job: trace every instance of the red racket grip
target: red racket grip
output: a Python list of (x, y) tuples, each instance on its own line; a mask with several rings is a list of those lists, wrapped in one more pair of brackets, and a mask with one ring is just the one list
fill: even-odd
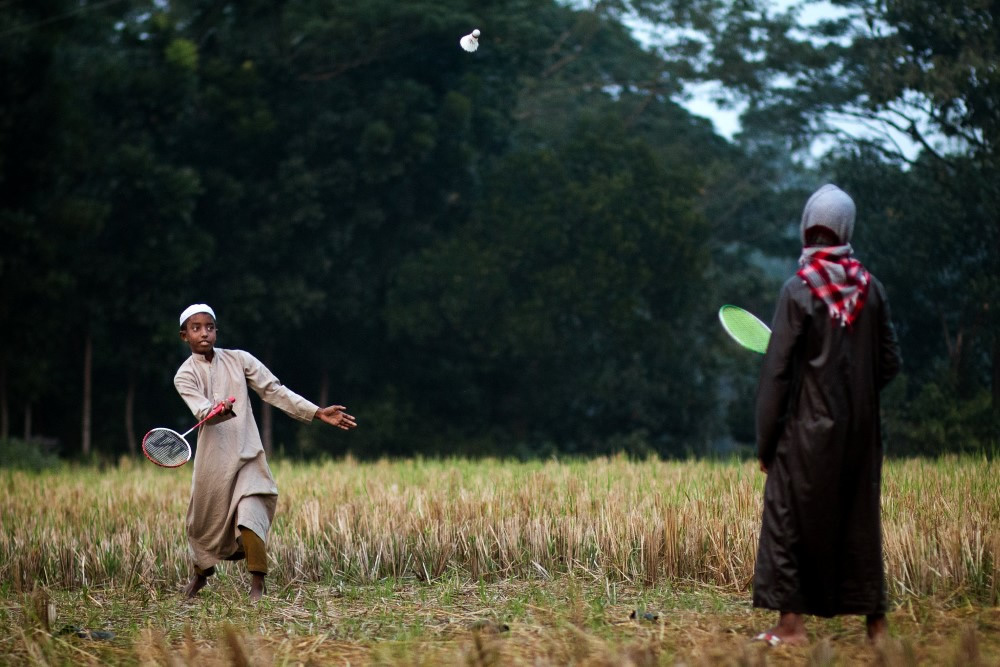
[(185, 433), (184, 436), (190, 433), (212, 418), (216, 416), (226, 409), (227, 405), (235, 403), (235, 397), (229, 397), (229, 399), (221, 402), (217, 405), (199, 422)]
[(201, 423), (219, 414), (224, 411), (227, 407), (235, 402), (235, 397), (230, 397), (229, 399), (221, 401), (219, 404), (215, 406)]

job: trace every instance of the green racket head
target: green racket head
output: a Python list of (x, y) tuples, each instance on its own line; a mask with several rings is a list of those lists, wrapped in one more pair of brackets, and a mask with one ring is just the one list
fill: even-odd
[(737, 343), (750, 350), (762, 354), (766, 352), (771, 333), (768, 326), (758, 318), (749, 312), (736, 306), (724, 305), (719, 309), (719, 319), (724, 329)]

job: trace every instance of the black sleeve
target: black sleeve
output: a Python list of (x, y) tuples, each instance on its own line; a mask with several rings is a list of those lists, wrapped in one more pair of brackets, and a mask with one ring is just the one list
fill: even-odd
[(784, 423), (794, 376), (794, 351), (803, 330), (804, 314), (801, 308), (790, 295), (792, 282), (788, 281), (781, 291), (772, 323), (772, 333), (761, 369), (756, 398), (756, 433), (758, 456), (766, 465), (773, 459)]

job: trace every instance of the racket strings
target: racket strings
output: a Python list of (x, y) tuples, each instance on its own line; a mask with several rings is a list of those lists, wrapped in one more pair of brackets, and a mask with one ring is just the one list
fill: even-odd
[(720, 315), (728, 331), (741, 344), (750, 349), (763, 353), (767, 348), (770, 337), (770, 331), (755, 317), (741, 310), (727, 308), (722, 311)]
[(143, 447), (149, 457), (164, 466), (173, 466), (178, 465), (188, 460), (190, 450), (186, 441), (176, 432), (166, 429), (156, 429), (148, 433), (143, 442)]

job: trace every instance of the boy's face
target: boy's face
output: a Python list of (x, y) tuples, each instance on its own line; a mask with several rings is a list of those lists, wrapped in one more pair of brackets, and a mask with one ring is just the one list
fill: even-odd
[(205, 355), (213, 351), (217, 336), (217, 330), (214, 318), (209, 313), (196, 313), (187, 319), (183, 328), (180, 332), (181, 339), (189, 344), (192, 352)]

